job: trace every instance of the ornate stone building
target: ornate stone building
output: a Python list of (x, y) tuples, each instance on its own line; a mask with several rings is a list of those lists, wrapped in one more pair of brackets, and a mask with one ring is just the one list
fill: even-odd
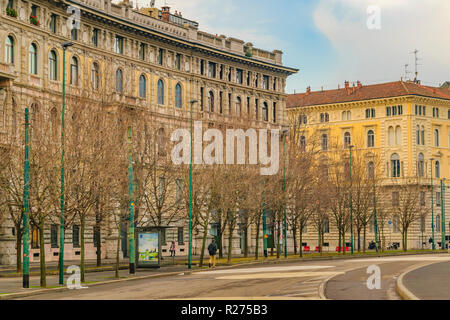
[[(86, 95), (91, 99), (100, 101), (105, 94), (111, 97), (114, 103), (145, 110), (157, 117), (159, 126), (168, 132), (174, 128), (189, 125), (189, 100), (194, 99), (200, 101), (194, 107), (194, 118), (214, 125), (218, 123), (237, 124), (249, 118), (255, 128), (280, 128), (286, 124), (286, 95), (284, 91), (287, 77), (299, 70), (283, 66), (281, 50), (265, 51), (239, 39), (205, 33), (198, 29), (198, 23), (182, 17), (180, 13), (170, 13), (170, 7), (133, 9), (127, 0), (117, 5), (108, 0), (39, 0), (34, 1), (12, 0), (0, 0), (0, 144), (10, 144), (13, 140), (20, 147), (23, 140), (23, 128), (24, 108), (34, 106), (49, 118), (52, 112), (56, 117), (61, 118), (63, 57), (62, 43), (70, 41), (74, 44), (66, 50), (66, 79), (68, 95)], [(14, 248), (15, 244), (14, 227), (7, 221), (0, 226), (0, 264), (12, 264), (15, 260)], [(66, 259), (76, 259), (79, 254), (77, 228), (73, 227), (66, 235)], [(57, 260), (57, 249), (51, 240), (58, 237), (57, 229), (49, 225), (46, 231), (47, 260)], [(94, 233), (87, 231), (86, 259), (95, 258)], [(32, 247), (31, 261), (39, 261), (39, 251)], [(180, 244), (186, 244), (184, 240), (186, 233), (182, 227), (178, 234)], [(110, 249), (103, 252), (106, 257), (111, 255)], [(183, 250), (185, 245), (179, 245), (178, 249)]]
[[(393, 187), (409, 184), (421, 185), (420, 204), (428, 212), (425, 217), (415, 220), (411, 226), (408, 237), (408, 248), (429, 248), (429, 239), (432, 235), (432, 220), (435, 225), (435, 243), (438, 248), (441, 242), (441, 230), (446, 230), (448, 239), (450, 211), (445, 205), (444, 219), (442, 219), (441, 190), (440, 185), (441, 179), (450, 179), (450, 90), (444, 87), (439, 88), (422, 85), (419, 81), (399, 81), (365, 86), (361, 82), (351, 85), (346, 81), (344, 87), (333, 90), (311, 91), (309, 87), (305, 93), (289, 95), (287, 101), (287, 110), (290, 123), (297, 123), (304, 129), (303, 140), (306, 146), (309, 142), (307, 136), (315, 132), (319, 142), (319, 155), (325, 159), (339, 147), (342, 156), (348, 159), (349, 153), (348, 147), (353, 144), (358, 151), (363, 154), (368, 173), (374, 170), (379, 178), (377, 182), (386, 190), (379, 195), (378, 204), (386, 210), (384, 232), (386, 244), (391, 242), (401, 244), (400, 219), (395, 213), (395, 208), (399, 206), (399, 192)], [(327, 246), (324, 250), (335, 251), (338, 244), (338, 234), (330, 216), (324, 237)], [(308, 226), (304, 244), (314, 249), (318, 242), (316, 227)], [(373, 222), (368, 225), (368, 241), (375, 240)], [(447, 190), (442, 198), (446, 205), (450, 200), (450, 194)], [(433, 216), (431, 210), (431, 180), (434, 186), (433, 195)], [(350, 238), (348, 230), (346, 240), (349, 246)], [(357, 244), (355, 235), (355, 249)], [(441, 225), (444, 220), (446, 225)]]

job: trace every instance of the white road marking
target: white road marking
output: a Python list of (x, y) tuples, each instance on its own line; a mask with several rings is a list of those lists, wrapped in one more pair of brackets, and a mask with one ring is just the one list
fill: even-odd
[(289, 271), (306, 270), (321, 269), (332, 268), (335, 266), (322, 266), (315, 265), (311, 266), (299, 266), (277, 267), (257, 268), (235, 269), (219, 270), (202, 272), (201, 275), (208, 274), (230, 274), (245, 273), (268, 272)]
[(263, 279), (269, 279), (292, 278), (306, 277), (317, 276), (327, 276), (343, 274), (345, 272), (289, 272), (285, 273), (266, 273), (244, 274), (240, 274), (218, 277), (215, 279), (220, 280), (242, 280)]
[(440, 257), (433, 256), (427, 257), (423, 256), (419, 257), (384, 257), (378, 258), (358, 259), (351, 259), (346, 261), (349, 262), (357, 263), (364, 262), (391, 262), (412, 261), (450, 261), (450, 255), (446, 255), (444, 256), (438, 256)]

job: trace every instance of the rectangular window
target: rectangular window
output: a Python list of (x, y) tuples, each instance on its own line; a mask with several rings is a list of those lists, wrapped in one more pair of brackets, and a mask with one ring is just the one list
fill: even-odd
[(158, 52), (158, 63), (159, 65), (163, 65), (164, 63), (164, 49), (162, 49), (160, 48)]
[(182, 58), (181, 54), (176, 54), (176, 68), (177, 70), (181, 70), (181, 56)]
[(255, 99), (255, 118), (257, 121), (258, 117), (259, 103), (259, 100), (257, 99)]
[(184, 228), (182, 227), (178, 227), (177, 234), (177, 240), (179, 245), (184, 245)]
[(268, 90), (269, 88), (269, 76), (264, 75), (263, 78), (263, 89)]
[(391, 108), (390, 107), (386, 107), (386, 116), (390, 116), (391, 114)]
[(209, 77), (212, 78), (216, 78), (216, 63), (210, 62), (209, 63), (208, 69), (209, 75)]
[(229, 109), (228, 111), (229, 115), (231, 115), (231, 111), (232, 99), (232, 95), (230, 92), (228, 95), (228, 105)]
[(275, 101), (273, 104), (273, 110), (272, 108), (273, 114), (273, 122), (276, 123), (276, 119), (277, 119), (276, 115), (277, 111), (277, 105)]
[(123, 48), (124, 38), (120, 36), (116, 35), (115, 39), (115, 43), (114, 52), (118, 54), (123, 54)]
[(250, 70), (249, 72), (248, 70), (247, 77), (247, 86), (250, 86), (251, 74)]
[(399, 192), (392, 192), (392, 205), (395, 206), (399, 206)]
[(166, 245), (166, 229), (162, 229), (161, 232), (161, 245)]
[(219, 102), (219, 113), (222, 114), (223, 112), (223, 93), (224, 92), (220, 91), (219, 96), (220, 101)]
[(92, 39), (92, 43), (94, 46), (98, 46), (98, 38), (99, 30), (95, 28), (93, 30)]
[(180, 204), (182, 200), (183, 192), (183, 181), (181, 179), (177, 179), (176, 182), (176, 200), (177, 204)]
[(31, 225), (31, 236), (30, 234), (31, 242), (31, 248), (35, 249), (38, 248), (39, 248), (39, 230), (37, 226), (33, 225)]
[(166, 181), (164, 177), (160, 177), (159, 179), (158, 192), (158, 196), (161, 202), (162, 199), (163, 201), (163, 197), (165, 193), (166, 183)]
[(223, 80), (223, 77), (224, 65), (220, 65), (220, 69), (219, 74), (220, 79)]
[(51, 247), (54, 248), (58, 248), (58, 225), (54, 224), (52, 224), (51, 227)]
[(80, 247), (79, 237), (80, 235), (80, 229), (78, 225), (73, 225), (72, 230), (72, 241), (73, 247), (77, 248)]
[(240, 69), (236, 69), (236, 83), (241, 84), (243, 84), (243, 70)]
[(145, 61), (146, 57), (146, 53), (147, 45), (143, 43), (141, 43), (140, 46), (139, 52), (139, 56), (140, 60)]
[(8, 9), (12, 9), (14, 6), (14, 0), (8, 0), (8, 4), (7, 7)]
[(398, 115), (402, 115), (403, 113), (403, 107), (404, 106), (400, 105), (398, 107)]
[(34, 5), (32, 5), (31, 15), (35, 17), (37, 17), (37, 12), (38, 6)]
[(276, 91), (277, 89), (277, 80), (276, 76), (273, 80), (273, 90)]
[(203, 75), (205, 74), (205, 62), (206, 61), (202, 60), (200, 62), (200, 74)]
[(436, 206), (440, 207), (441, 205), (441, 194), (440, 192), (436, 192)]
[(49, 27), (50, 31), (51, 32), (55, 34), (56, 34), (56, 25), (57, 15), (55, 14), (51, 14)]
[(204, 89), (202, 86), (200, 89), (200, 108), (202, 112), (204, 109)]
[(421, 191), (423, 192), (420, 192), (420, 204), (421, 206), (425, 206), (425, 192)]

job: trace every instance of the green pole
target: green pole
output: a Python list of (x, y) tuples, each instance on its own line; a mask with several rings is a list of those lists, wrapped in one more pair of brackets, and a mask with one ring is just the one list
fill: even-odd
[(29, 288), (29, 239), (30, 235), (29, 224), (29, 109), (25, 107), (25, 148), (24, 171), (24, 209), (23, 222), (24, 226), (23, 245), (23, 288)]
[(445, 191), (443, 181), (441, 178), (441, 249), (443, 250), (447, 249), (445, 247), (445, 205), (444, 200), (445, 202), (444, 191)]
[(62, 285), (64, 284), (64, 227), (65, 223), (64, 218), (65, 205), (64, 192), (64, 166), (65, 144), (65, 77), (66, 55), (66, 49), (67, 47), (63, 45), (63, 71), (62, 94), (62, 118), (61, 143), (62, 147), (61, 164), (61, 176), (60, 199), (60, 239), (59, 262), (59, 284)]
[(350, 213), (351, 231), (351, 253), (353, 256), (354, 252), (353, 233), (353, 217), (352, 194), (352, 150), (353, 146), (350, 146), (350, 180), (351, 184), (350, 189)]
[(129, 200), (129, 232), (128, 236), (129, 240), (129, 274), (135, 274), (135, 245), (134, 228), (135, 222), (134, 211), (133, 188), (133, 175), (132, 152), (132, 129), (130, 125), (128, 128), (129, 158), (129, 166), (128, 170), (129, 182), (128, 186)]
[(285, 155), (285, 142), (286, 138), (284, 133), (283, 138), (283, 187), (283, 191), (285, 196), (284, 213), (284, 255), (286, 259), (287, 257), (287, 224), (286, 205), (287, 205), (286, 200), (287, 200), (286, 193), (286, 174), (285, 176), (286, 167), (285, 162), (286, 164)]
[(263, 239), (264, 253), (264, 257), (267, 258), (268, 256), (268, 245), (267, 240), (268, 234), (267, 236), (266, 212), (265, 194), (264, 191), (264, 178), (262, 179), (263, 191)]
[(430, 167), (431, 171), (431, 202), (432, 220), (432, 249), (435, 250), (435, 242), (434, 225), (434, 207), (433, 190), (433, 176), (432, 163), (433, 159), (431, 159), (431, 163)]
[(374, 204), (374, 225), (375, 237), (376, 251), (378, 254), (378, 227), (377, 218), (376, 201), (376, 195), (375, 190), (376, 192), (375, 185), (375, 181), (373, 184), (374, 200), (373, 198)]

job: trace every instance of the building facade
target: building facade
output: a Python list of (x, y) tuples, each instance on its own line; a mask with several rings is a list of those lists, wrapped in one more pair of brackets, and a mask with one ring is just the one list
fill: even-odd
[[(398, 81), (373, 85), (364, 85), (358, 82), (352, 86), (346, 81), (344, 87), (334, 90), (311, 91), (309, 87), (305, 93), (289, 95), (287, 102), (287, 110), (290, 123), (295, 124), (305, 132), (302, 142), (308, 144), (307, 137), (313, 133), (317, 136), (321, 157), (327, 158), (334, 148), (341, 148), (343, 156), (349, 157), (349, 146), (364, 155), (368, 172), (375, 169), (379, 178), (377, 183), (384, 189), (378, 200), (386, 208), (388, 221), (384, 231), (386, 244), (393, 243), (402, 244), (398, 218), (394, 214), (392, 208), (398, 200), (398, 192), (393, 188), (397, 185), (416, 184), (421, 186), (421, 204), (430, 210), (424, 219), (416, 220), (411, 226), (408, 238), (408, 248), (430, 247), (429, 239), (432, 235), (432, 220), (435, 225), (435, 242), (437, 247), (441, 245), (442, 215), (440, 179), (450, 179), (450, 90), (444, 87), (438, 88), (421, 85), (419, 81), (411, 82)], [(335, 251), (338, 244), (338, 234), (330, 219), (330, 225), (325, 228), (324, 241), (325, 250)], [(308, 226), (304, 245), (315, 247), (318, 243), (317, 232), (313, 226)], [(448, 236), (450, 228), (450, 210), (445, 207), (446, 232)], [(367, 241), (375, 240), (373, 223), (369, 227)], [(431, 212), (431, 180), (433, 184), (433, 218)], [(449, 204), (450, 196), (447, 190), (442, 200)], [(345, 241), (350, 245), (350, 231)], [(355, 249), (357, 244), (355, 237)]]
[[(181, 13), (172, 14), (169, 7), (133, 9), (127, 0), (116, 5), (109, 0), (45, 1), (0, 0), (0, 144), (22, 146), (24, 110), (28, 107), (44, 114), (44, 119), (61, 116), (63, 69), (65, 72), (67, 96), (83, 95), (100, 103), (106, 95), (113, 104), (143, 110), (154, 115), (159, 126), (169, 133), (178, 127), (188, 127), (190, 119), (190, 100), (199, 100), (194, 106), (194, 119), (205, 122), (204, 127), (234, 125), (250, 121), (254, 128), (280, 129), (287, 124), (285, 87), (287, 77), (299, 70), (283, 66), (281, 50), (265, 51), (239, 39), (201, 32), (197, 22), (182, 17)], [(0, 227), (0, 264), (13, 264), (15, 260), (15, 238), (13, 224), (7, 218)], [(79, 227), (75, 225), (66, 234), (66, 260), (77, 259), (79, 255)], [(56, 261), (58, 249), (53, 240), (59, 238), (57, 226), (48, 225), (45, 232), (46, 260)], [(178, 225), (166, 240), (178, 239), (178, 254), (187, 254), (186, 226)], [(113, 257), (116, 236), (112, 230), (104, 230), (101, 237), (105, 244), (104, 257)], [(95, 233), (89, 227), (86, 236), (86, 259), (94, 258), (96, 250), (94, 243)], [(62, 43), (70, 41), (74, 44), (67, 49), (64, 69)], [(34, 246), (31, 251), (31, 261), (39, 261), (39, 250)], [(166, 246), (162, 249), (169, 254)]]

